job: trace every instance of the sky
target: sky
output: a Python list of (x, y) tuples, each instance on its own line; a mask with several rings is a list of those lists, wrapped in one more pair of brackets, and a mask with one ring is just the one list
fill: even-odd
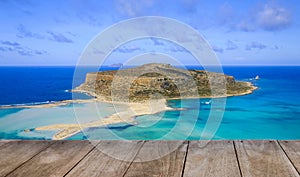
[[(34, 0), (0, 0), (0, 66), (39, 66), (76, 65), (81, 55), (92, 40), (100, 33), (112, 25), (122, 21), (137, 17), (148, 16), (160, 16), (175, 19), (190, 26), (199, 32), (209, 44), (222, 65), (300, 65), (300, 0), (245, 0), (241, 1), (235, 0), (141, 0), (67, 0), (63, 1), (59, 0), (46, 1)], [(131, 41), (116, 48), (106, 61), (107, 65), (126, 62), (130, 58), (151, 51), (172, 55), (184, 64), (189, 65), (197, 64), (191, 57), (190, 53), (177, 45), (161, 39), (148, 38)]]

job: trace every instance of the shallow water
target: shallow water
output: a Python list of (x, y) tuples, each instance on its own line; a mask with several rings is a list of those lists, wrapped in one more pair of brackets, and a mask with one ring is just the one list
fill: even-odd
[[(211, 99), (200, 99), (172, 100), (168, 101), (168, 106), (176, 108), (185, 108), (184, 110), (168, 111), (163, 112), (152, 115), (145, 115), (136, 117), (136, 124), (132, 125), (126, 123), (111, 125), (103, 127), (87, 129), (67, 139), (131, 139), (140, 140), (163, 139), (171, 139), (175, 140), (184, 139), (196, 140), (201, 139), (208, 139), (212, 136), (215, 139), (300, 139), (300, 77), (300, 67), (247, 67), (243, 68), (235, 67), (224, 68), (225, 73), (236, 77), (237, 79), (249, 81), (249, 79), (259, 75), (262, 79), (252, 82), (260, 88), (252, 94), (243, 96), (231, 97), (227, 98), (223, 118), (212, 123), (212, 127), (218, 128), (216, 132), (210, 131), (204, 131), (207, 121), (209, 115), (213, 113), (220, 113), (223, 111), (222, 107), (216, 107), (212, 108), (210, 104), (203, 104)], [(25, 129), (31, 129), (40, 126), (56, 124), (84, 122), (97, 120), (115, 112), (114, 106), (106, 103), (98, 103), (96, 108), (94, 103), (87, 103), (51, 108), (13, 109), (0, 109), (0, 139), (50, 139), (56, 131), (40, 131), (24, 132)], [(200, 104), (200, 109), (197, 108), (197, 103)], [(222, 121), (219, 127), (217, 121)], [(218, 98), (213, 101), (217, 102)]]

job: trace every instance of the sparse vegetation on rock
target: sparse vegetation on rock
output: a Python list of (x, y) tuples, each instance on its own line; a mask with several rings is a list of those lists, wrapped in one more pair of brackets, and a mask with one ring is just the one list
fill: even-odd
[(160, 95), (168, 99), (176, 98), (199, 97), (220, 97), (238, 95), (248, 94), (257, 88), (248, 82), (241, 82), (235, 81), (234, 77), (232, 76), (225, 75), (221, 73), (208, 72), (203, 70), (186, 70), (173, 67), (167, 64), (157, 64), (147, 64), (139, 67), (114, 71), (107, 71), (92, 73), (88, 73), (86, 77), (86, 82), (75, 89), (77, 91), (85, 92), (98, 97), (106, 98), (107, 100), (122, 101), (129, 102), (127, 101), (138, 102), (151, 98), (155, 98)]

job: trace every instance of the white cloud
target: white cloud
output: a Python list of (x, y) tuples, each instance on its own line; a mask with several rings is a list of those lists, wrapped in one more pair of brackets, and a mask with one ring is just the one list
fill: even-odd
[(263, 10), (258, 13), (257, 18), (258, 25), (265, 30), (269, 30), (271, 31), (276, 30), (280, 30), (290, 25), (291, 21), (291, 13), (286, 9), (282, 7), (273, 7), (268, 4), (266, 4), (263, 9)]
[(233, 41), (229, 40), (226, 42), (226, 50), (233, 50), (238, 49), (238, 47)]
[(220, 25), (224, 25), (229, 24), (230, 26), (233, 22), (234, 24), (235, 16), (234, 11), (231, 5), (227, 2), (223, 4), (218, 10), (216, 14), (217, 19), (217, 23)]
[(251, 43), (246, 45), (245, 51), (246, 50), (251, 51), (249, 50), (256, 49), (261, 50), (267, 48), (267, 46), (266, 45), (256, 41), (254, 41)]
[(291, 11), (286, 8), (267, 3), (255, 10), (245, 18), (240, 21), (236, 26), (236, 29), (248, 32), (257, 31), (255, 30), (261, 29), (267, 31), (277, 31), (282, 30), (286, 28), (291, 24), (292, 20)]
[(144, 13), (145, 9), (150, 7), (153, 6), (154, 2), (154, 0), (115, 0), (115, 3), (116, 9), (120, 14), (125, 15), (129, 17), (133, 17), (136, 16), (141, 15)]
[(236, 28), (239, 30), (247, 32), (251, 32), (255, 31), (257, 27), (256, 28), (255, 24), (252, 23), (247, 20), (242, 20), (241, 22), (236, 25)]
[(181, 0), (181, 8), (187, 12), (193, 12), (197, 11), (197, 6), (199, 2), (198, 0)]
[(220, 47), (214, 46), (212, 46), (212, 48), (215, 52), (222, 53), (223, 53), (224, 49)]
[(141, 51), (142, 49), (140, 47), (136, 46), (124, 46), (120, 47), (114, 51), (117, 51), (121, 53), (133, 53), (131, 52)]

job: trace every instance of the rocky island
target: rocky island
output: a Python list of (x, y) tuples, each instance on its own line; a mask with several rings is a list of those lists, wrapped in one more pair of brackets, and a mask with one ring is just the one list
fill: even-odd
[(233, 76), (230, 76), (219, 73), (209, 72), (201, 70), (186, 70), (174, 67), (168, 64), (154, 64), (143, 65), (139, 67), (126, 69), (88, 73), (86, 77), (86, 81), (72, 91), (77, 92), (83, 92), (96, 97), (90, 101), (103, 101), (113, 103), (122, 107), (122, 110), (118, 110), (113, 114), (95, 121), (89, 121), (78, 124), (58, 124), (39, 127), (33, 129), (36, 131), (59, 130), (51, 139), (58, 140), (67, 138), (78, 133), (83, 129), (94, 128), (112, 124), (124, 123), (135, 124), (135, 117), (150, 114), (154, 114), (169, 110), (178, 110), (167, 106), (166, 101), (168, 99), (204, 97), (206, 98), (215, 97), (222, 97), (249, 94), (257, 88), (249, 82), (244, 82), (236, 81)]
[(87, 74), (85, 83), (84, 83), (72, 91), (87, 93), (95, 97), (106, 101), (135, 102), (142, 102), (150, 98), (155, 98), (157, 94), (166, 99), (199, 97), (202, 98), (231, 96), (242, 95), (251, 93), (257, 88), (251, 84), (252, 83), (236, 81), (233, 76), (230, 76), (219, 73), (210, 72), (202, 70), (186, 70), (174, 67), (168, 64), (162, 64), (152, 63), (133, 68), (89, 73)]

